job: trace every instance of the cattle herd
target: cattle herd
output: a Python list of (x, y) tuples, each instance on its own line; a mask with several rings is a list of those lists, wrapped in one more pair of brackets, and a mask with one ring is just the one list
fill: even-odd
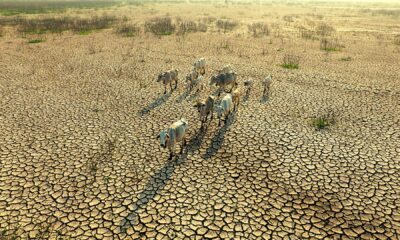
[[(227, 65), (220, 70), (217, 70), (217, 74), (213, 75), (210, 80), (209, 86), (215, 85), (219, 88), (217, 96), (210, 94), (204, 99), (199, 100), (194, 106), (198, 110), (201, 123), (201, 128), (204, 129), (203, 126), (207, 121), (210, 115), (210, 120), (213, 119), (213, 112), (216, 111), (218, 120), (218, 126), (222, 125), (220, 120), (224, 119), (225, 124), (232, 111), (237, 111), (240, 102), (241, 90), (237, 87), (240, 85), (237, 81), (237, 74), (230, 65)], [(170, 158), (171, 160), (175, 153), (175, 146), (178, 142), (182, 142), (181, 153), (186, 145), (185, 133), (188, 128), (188, 121), (181, 116), (179, 120), (170, 125), (167, 130), (162, 130), (158, 136), (161, 147), (170, 149)], [(206, 71), (206, 62), (204, 58), (200, 58), (194, 62), (191, 70), (186, 76), (187, 91), (189, 92), (196, 89), (196, 93), (207, 89), (207, 85), (205, 84), (204, 75)], [(178, 87), (178, 70), (174, 69), (160, 73), (156, 81), (164, 83), (164, 95), (167, 91), (167, 85), (170, 85), (171, 92)], [(269, 92), (272, 79), (272, 75), (268, 75), (261, 83), (263, 88), (263, 96), (266, 96)], [(247, 96), (249, 94), (254, 83), (252, 79), (246, 79), (243, 84)], [(220, 100), (217, 105), (217, 100), (220, 96), (221, 92), (227, 92)], [(225, 91), (228, 86), (230, 87), (230, 91)], [(174, 82), (175, 87), (172, 86)]]

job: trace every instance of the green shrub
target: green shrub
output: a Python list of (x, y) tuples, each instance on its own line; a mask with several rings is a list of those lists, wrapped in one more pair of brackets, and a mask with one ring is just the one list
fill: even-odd
[(351, 61), (352, 59), (353, 58), (349, 56), (347, 57), (343, 57), (339, 60), (344, 61)]
[(298, 69), (299, 67), (299, 63), (300, 59), (299, 57), (294, 55), (286, 54), (284, 57), (283, 62), (284, 63), (280, 65), (284, 68), (291, 69)]
[(313, 120), (312, 124), (317, 130), (321, 130), (329, 126), (330, 125), (328, 119), (326, 119), (322, 117), (319, 117)]
[(328, 110), (328, 112), (319, 116), (313, 118), (311, 122), (311, 124), (317, 131), (325, 129), (328, 127), (333, 125), (336, 121), (335, 113), (331, 110)]
[(43, 39), (31, 39), (33, 40), (29, 40), (28, 43), (32, 44), (44, 42), (46, 41)]
[(339, 40), (335, 39), (322, 38), (320, 41), (320, 49), (329, 52), (336, 51), (340, 51), (342, 47), (338, 42), (338, 41)]

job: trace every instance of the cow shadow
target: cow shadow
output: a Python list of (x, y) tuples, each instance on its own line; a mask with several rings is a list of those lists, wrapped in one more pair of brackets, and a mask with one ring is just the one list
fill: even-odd
[(230, 115), (225, 124), (221, 127), (218, 130), (214, 135), (211, 141), (211, 144), (207, 149), (205, 153), (202, 157), (203, 159), (207, 160), (214, 156), (221, 147), (223, 143), (226, 132), (230, 129), (231, 125), (235, 122), (236, 117), (236, 113), (234, 110)]
[(186, 99), (189, 95), (191, 91), (188, 89), (186, 89), (182, 94), (177, 97), (176, 101), (179, 103), (180, 103)]
[(189, 98), (189, 101), (192, 101), (198, 99), (200, 97), (200, 93), (201, 92), (197, 91), (193, 93), (189, 96), (188, 100)]
[(171, 94), (170, 92), (166, 94), (159, 97), (139, 111), (139, 115), (142, 116), (147, 114), (152, 110), (162, 105), (163, 104), (170, 98)]
[(261, 98), (260, 102), (263, 103), (267, 103), (269, 99), (269, 95), (267, 93), (265, 96), (264, 94)]
[(124, 234), (128, 228), (133, 226), (138, 223), (139, 219), (139, 210), (146, 208), (147, 204), (157, 196), (162, 190), (165, 186), (172, 175), (175, 169), (180, 165), (186, 162), (188, 154), (195, 152), (199, 149), (203, 141), (206, 132), (199, 129), (193, 137), (188, 141), (184, 152), (179, 156), (177, 156), (173, 159), (166, 162), (163, 167), (156, 172), (150, 178), (146, 184), (144, 188), (140, 194), (138, 200), (134, 202), (132, 208), (133, 212), (123, 219), (120, 226), (120, 232)]
[(243, 98), (243, 102), (247, 102), (249, 99), (251, 92), (251, 90), (247, 90), (246, 93)]

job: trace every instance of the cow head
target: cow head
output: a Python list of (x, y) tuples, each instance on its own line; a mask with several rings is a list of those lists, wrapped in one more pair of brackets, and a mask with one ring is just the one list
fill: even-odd
[(164, 130), (162, 130), (157, 137), (158, 138), (160, 139), (160, 146), (164, 148), (166, 148), (168, 140), (169, 140), (169, 136), (167, 132)]
[(191, 73), (188, 73), (186, 76), (186, 82), (190, 83), (192, 79), (192, 77)]
[(188, 121), (184, 118), (181, 117), (180, 121), (182, 122), (185, 129), (189, 128), (188, 127)]
[(217, 76), (212, 76), (210, 80), (210, 84), (208, 85), (211, 85), (216, 84), (217, 80)]
[(164, 74), (165, 73), (161, 73), (158, 75), (157, 82), (158, 82), (162, 81)]

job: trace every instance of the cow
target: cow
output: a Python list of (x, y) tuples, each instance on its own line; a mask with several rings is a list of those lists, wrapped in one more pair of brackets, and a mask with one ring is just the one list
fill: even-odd
[(232, 95), (230, 94), (226, 94), (222, 99), (220, 105), (217, 106), (217, 114), (219, 121), (218, 126), (220, 126), (222, 117), (226, 118), (223, 120), (226, 122), (228, 117), (232, 110), (233, 104)]
[(202, 127), (205, 122), (206, 122), (209, 115), (211, 115), (211, 119), (213, 118), (213, 114), (215, 101), (215, 97), (211, 95), (209, 95), (205, 100), (197, 102), (197, 103), (193, 106), (197, 108), (199, 113), (201, 124)]
[(202, 75), (206, 74), (205, 73), (206, 62), (204, 58), (199, 58), (201, 59), (197, 59), (193, 64), (193, 67), (196, 71), (197, 72)]
[(241, 92), (240, 89), (235, 89), (232, 93), (232, 99), (234, 106), (234, 110), (236, 111), (239, 105), (240, 101)]
[(262, 81), (263, 91), (263, 96), (266, 96), (268, 92), (268, 94), (269, 94), (271, 82), (272, 82), (272, 77), (273, 76), (269, 75)]
[(175, 70), (171, 70), (164, 72), (160, 73), (158, 76), (157, 82), (162, 82), (164, 85), (165, 89), (164, 94), (166, 94), (167, 90), (166, 91), (168, 83), (170, 86), (171, 92), (173, 91), (172, 86), (172, 82), (175, 82), (175, 88), (173, 89), (176, 89), (178, 84), (178, 72), (179, 72), (176, 68)]
[(181, 149), (181, 154), (183, 151), (183, 147), (186, 146), (187, 142), (186, 141), (185, 134), (188, 128), (188, 121), (183, 118), (180, 119), (169, 126), (168, 130), (162, 130), (157, 137), (159, 138), (161, 147), (166, 148), (168, 148), (170, 153), (169, 159), (173, 159), (172, 158), (175, 154), (175, 147), (178, 142), (182, 142)]
[(211, 85), (215, 84), (215, 85), (219, 87), (219, 91), (218, 96), (219, 96), (221, 91), (225, 89), (226, 86), (231, 85), (231, 88), (230, 93), (237, 84), (236, 83), (236, 79), (237, 77), (235, 72), (231, 71), (230, 72), (218, 74), (211, 77), (210, 84)]

